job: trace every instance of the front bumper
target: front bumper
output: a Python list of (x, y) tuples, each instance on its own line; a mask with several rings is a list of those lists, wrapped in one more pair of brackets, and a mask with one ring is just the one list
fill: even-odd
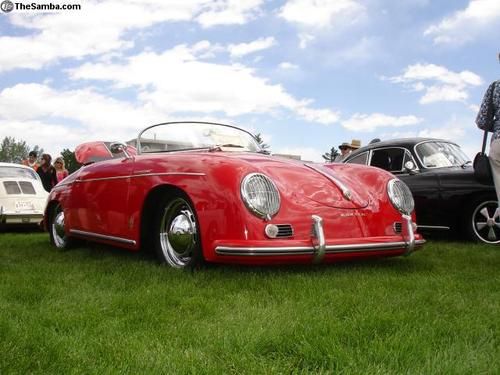
[[(373, 237), (366, 238), (352, 239), (347, 244), (345, 239), (332, 240), (327, 243), (323, 227), (323, 221), (321, 217), (314, 215), (312, 217), (312, 235), (310, 244), (272, 247), (258, 244), (254, 246), (224, 245), (220, 244), (216, 246), (215, 251), (216, 255), (225, 256), (268, 257), (312, 256), (313, 263), (318, 263), (322, 261), (326, 255), (333, 254), (347, 254), (376, 253), (381, 255), (385, 252), (395, 252), (399, 251), (402, 255), (408, 255), (418, 248), (422, 246), (426, 241), (418, 235), (418, 239), (414, 232), (414, 226), (410, 216), (401, 215), (404, 222), (402, 235), (397, 237), (393, 236)], [(266, 241), (266, 245), (270, 243)]]

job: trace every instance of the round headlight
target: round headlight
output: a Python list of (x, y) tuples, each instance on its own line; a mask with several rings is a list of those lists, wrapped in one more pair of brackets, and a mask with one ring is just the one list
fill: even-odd
[(248, 209), (257, 216), (265, 219), (269, 219), (279, 211), (280, 205), (280, 195), (273, 181), (265, 175), (257, 173), (246, 175), (241, 184), (241, 192), (242, 198)]
[(402, 181), (398, 179), (393, 179), (388, 182), (387, 190), (390, 200), (394, 207), (403, 214), (410, 215), (414, 208), (414, 200), (411, 192), (407, 185)]

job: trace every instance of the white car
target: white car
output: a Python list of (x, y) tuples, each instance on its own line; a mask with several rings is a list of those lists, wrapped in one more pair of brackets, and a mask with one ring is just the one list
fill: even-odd
[(48, 194), (43, 187), (39, 176), (32, 168), (22, 165), (10, 163), (0, 163), (0, 226), (15, 224), (29, 225), (38, 224), (42, 221), (43, 215), (47, 200)]

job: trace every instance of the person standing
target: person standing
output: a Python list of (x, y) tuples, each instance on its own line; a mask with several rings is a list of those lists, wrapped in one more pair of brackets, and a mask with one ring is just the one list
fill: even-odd
[(41, 179), (44, 189), (49, 193), (53, 187), (57, 184), (57, 176), (56, 169), (52, 166), (51, 161), (51, 156), (48, 154), (43, 154), (41, 158), (40, 166), (38, 167), (37, 172)]
[(55, 171), (56, 169), (57, 182), (59, 182), (68, 176), (69, 174), (68, 170), (65, 167), (64, 159), (61, 157), (59, 157), (55, 159), (54, 165)]
[[(476, 119), (476, 123), (479, 128), (493, 133), (491, 140), (489, 156), (493, 179), (498, 201), (500, 207), (500, 79), (491, 83), (486, 91)], [(500, 52), (498, 58), (500, 63)]]
[(37, 152), (35, 151), (30, 151), (28, 155), (28, 158), (23, 160), (22, 163), (23, 165), (28, 166), (35, 170), (35, 171), (38, 169), (39, 165), (37, 159)]
[(352, 151), (353, 150), (351, 144), (347, 142), (344, 142), (340, 145), (339, 146), (340, 154), (335, 157), (334, 162), (340, 162), (348, 156)]

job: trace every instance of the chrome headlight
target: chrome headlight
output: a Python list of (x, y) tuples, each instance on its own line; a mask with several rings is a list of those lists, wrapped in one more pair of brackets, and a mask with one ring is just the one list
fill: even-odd
[(257, 216), (265, 219), (269, 219), (279, 211), (280, 205), (280, 195), (273, 181), (265, 175), (257, 173), (251, 173), (244, 178), (241, 184), (241, 195), (245, 204), (250, 211)]
[(402, 181), (398, 179), (393, 179), (388, 182), (387, 189), (390, 200), (394, 207), (403, 214), (410, 215), (414, 208), (414, 200), (411, 192), (407, 185)]

